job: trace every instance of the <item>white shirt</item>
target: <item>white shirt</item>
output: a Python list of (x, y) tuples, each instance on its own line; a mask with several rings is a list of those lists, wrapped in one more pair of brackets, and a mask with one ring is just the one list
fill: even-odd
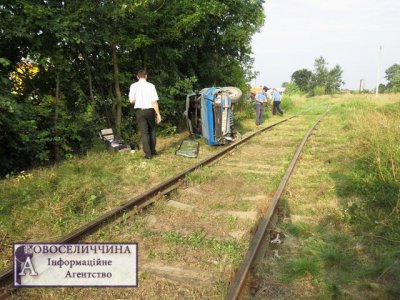
[(136, 83), (134, 83), (130, 86), (129, 99), (131, 100), (135, 100), (135, 103), (134, 108), (140, 108), (142, 109), (153, 108), (152, 102), (160, 100), (159, 99), (154, 85), (148, 82), (144, 78), (140, 78)]
[(272, 98), (272, 90), (270, 89), (266, 92), (267, 98), (267, 99), (272, 100), (273, 96)]

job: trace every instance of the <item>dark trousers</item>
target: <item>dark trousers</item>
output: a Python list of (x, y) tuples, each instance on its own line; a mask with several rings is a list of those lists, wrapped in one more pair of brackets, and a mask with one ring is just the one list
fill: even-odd
[(256, 105), (256, 125), (260, 125), (263, 121), (263, 105), (257, 104)]
[(135, 111), (136, 115), (136, 119), (138, 124), (138, 129), (141, 135), (142, 142), (144, 151), (147, 156), (153, 156), (156, 152), (156, 132), (155, 109), (146, 109), (142, 110), (137, 108)]
[(280, 107), (280, 101), (274, 101), (273, 104), (273, 115), (276, 115), (277, 111), (280, 115), (283, 115), (283, 112)]

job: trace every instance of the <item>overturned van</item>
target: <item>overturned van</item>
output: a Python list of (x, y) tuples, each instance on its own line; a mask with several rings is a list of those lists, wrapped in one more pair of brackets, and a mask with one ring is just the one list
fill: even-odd
[(233, 116), (232, 105), (240, 99), (242, 95), (241, 89), (234, 87), (210, 87), (187, 95), (186, 100), (186, 108), (185, 113), (188, 129), (191, 134), (204, 137), (208, 145), (222, 145), (232, 141), (236, 138), (236, 134), (233, 129)]

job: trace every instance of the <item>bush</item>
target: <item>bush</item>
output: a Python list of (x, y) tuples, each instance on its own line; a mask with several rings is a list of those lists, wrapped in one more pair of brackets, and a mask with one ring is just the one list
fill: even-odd
[(254, 102), (241, 99), (240, 101), (234, 104), (233, 113), (235, 121), (237, 121), (248, 118), (254, 118), (255, 116), (255, 104)]
[(282, 98), (281, 106), (282, 110), (287, 111), (293, 109), (295, 106), (294, 102), (291, 97), (285, 94)]
[(321, 86), (316, 86), (315, 88), (314, 86), (313, 92), (313, 96), (319, 96), (327, 94), (325, 92), (325, 87)]
[(293, 95), (297, 94), (301, 95), (302, 93), (298, 86), (293, 82), (289, 82), (291, 83), (286, 83), (284, 86), (285, 90), (285, 94), (289, 95)]

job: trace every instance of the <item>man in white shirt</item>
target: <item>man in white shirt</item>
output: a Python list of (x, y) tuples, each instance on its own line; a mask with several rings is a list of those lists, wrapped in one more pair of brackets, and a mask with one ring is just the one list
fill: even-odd
[(135, 113), (139, 131), (141, 136), (145, 158), (150, 159), (155, 155), (157, 155), (156, 148), (156, 124), (161, 123), (161, 116), (159, 111), (158, 100), (159, 100), (155, 86), (147, 81), (147, 72), (144, 70), (140, 70), (137, 74), (138, 81), (130, 86), (129, 99), (130, 103), (134, 105)]
[(272, 94), (273, 98), (273, 115), (276, 115), (277, 113), (282, 116), (283, 114), (283, 112), (280, 107), (281, 99), (282, 97), (279, 91), (275, 88), (271, 89), (273, 90)]
[(263, 109), (263, 104), (266, 100), (266, 96), (263, 91), (259, 91), (255, 96), (256, 110), (256, 125), (259, 126), (263, 121), (263, 113), (264, 107)]

